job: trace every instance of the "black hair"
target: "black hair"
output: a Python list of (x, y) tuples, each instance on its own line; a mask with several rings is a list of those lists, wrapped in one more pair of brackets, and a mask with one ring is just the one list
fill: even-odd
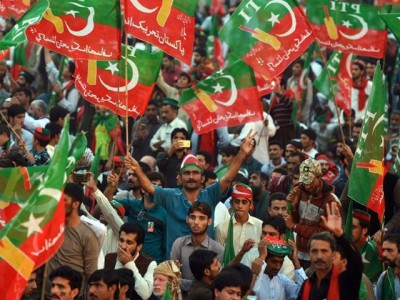
[(287, 197), (285, 193), (279, 192), (275, 192), (270, 195), (270, 198), (269, 207), (271, 206), (271, 202), (277, 200), (287, 200)]
[(10, 129), (7, 124), (0, 124), (0, 135), (4, 133), (6, 134), (9, 139), (10, 137), (11, 132)]
[(54, 122), (50, 122), (46, 124), (45, 127), (47, 129), (50, 131), (50, 135), (51, 139), (56, 137), (59, 133), (60, 134), (63, 128), (62, 126)]
[(215, 252), (211, 250), (203, 249), (197, 249), (192, 252), (189, 257), (189, 263), (190, 269), (195, 279), (200, 280), (203, 278), (205, 269), (209, 269), (215, 258), (219, 255)]
[(67, 114), (69, 114), (69, 111), (66, 109), (60, 106), (56, 106), (52, 108), (49, 113), (50, 121), (51, 122), (57, 122), (59, 118), (64, 119)]
[(229, 146), (225, 146), (221, 148), (221, 153), (224, 154), (228, 156), (233, 156), (237, 155), (238, 151), (239, 153), (239, 148), (234, 146), (228, 145)]
[(81, 273), (67, 265), (63, 265), (52, 271), (49, 276), (50, 281), (57, 277), (60, 277), (68, 280), (71, 290), (76, 289), (80, 291), (82, 284), (83, 277)]
[(126, 294), (129, 297), (132, 293), (134, 290), (135, 282), (135, 278), (132, 270), (125, 268), (121, 268), (119, 269), (115, 269), (114, 271), (115, 275), (118, 279), (119, 283), (121, 287), (127, 285), (128, 285), (129, 288)]
[(126, 222), (128, 223), (124, 223), (120, 228), (119, 233), (119, 237), (121, 234), (121, 232), (125, 232), (127, 234), (136, 234), (136, 241), (137, 245), (141, 245), (144, 243), (145, 235), (145, 231), (142, 226), (136, 223), (130, 222)]
[(67, 183), (64, 189), (64, 193), (72, 198), (73, 202), (74, 202), (78, 201), (81, 205), (82, 204), (84, 197), (83, 189), (82, 185), (75, 183)]
[(164, 175), (160, 172), (152, 171), (150, 171), (146, 173), (146, 175), (150, 181), (155, 181), (159, 180), (161, 182), (161, 186), (164, 187), (166, 186), (166, 179)]
[(15, 163), (12, 160), (3, 158), (1, 159), (0, 160), (0, 168), (13, 168), (15, 167)]
[(285, 169), (281, 167), (277, 167), (275, 168), (274, 168), (272, 172), (278, 173), (282, 175), (288, 175), (288, 171)]
[[(224, 288), (229, 287), (238, 287), (242, 288), (243, 284), (243, 280), (239, 272), (235, 270), (225, 270), (227, 271), (223, 271), (218, 275), (216, 276), (213, 287), (219, 291), (222, 291)], [(251, 279), (251, 274), (250, 277)]]
[(336, 241), (332, 234), (327, 231), (321, 231), (323, 232), (314, 233), (311, 237), (308, 243), (308, 247), (306, 248), (310, 249), (311, 243), (314, 240), (318, 240), (328, 242), (330, 245), (331, 250), (334, 251), (336, 250)]
[(111, 287), (112, 285), (116, 285), (117, 289), (118, 287), (119, 279), (114, 270), (104, 269), (100, 269), (93, 272), (88, 281), (89, 285), (94, 282), (98, 282), (102, 280), (108, 286), (106, 287)]
[(208, 152), (203, 150), (198, 150), (200, 151), (197, 151), (196, 155), (200, 155), (204, 156), (206, 163), (211, 163), (212, 159), (212, 157), (211, 153)]
[(196, 52), (200, 54), (200, 56), (205, 57), (206, 57), (206, 50), (202, 48), (198, 47), (196, 48), (195, 48), (193, 52), (195, 53)]
[(10, 160), (14, 162), (16, 166), (21, 167), (27, 166), (26, 165), (26, 161), (22, 154), (17, 151), (10, 151), (5, 157), (5, 158)]
[(386, 242), (395, 243), (397, 246), (398, 250), (400, 250), (400, 234), (396, 233), (390, 233), (385, 235), (384, 234), (383, 242), (388, 241)]
[(201, 202), (197, 201), (192, 204), (193, 205), (189, 208), (187, 216), (188, 215), (189, 217), (193, 212), (198, 211), (210, 218), (212, 217), (212, 211), (210, 207), (206, 202)]
[(75, 64), (74, 62), (70, 60), (69, 62), (68, 60), (68, 71), (73, 75), (75, 72)]
[(301, 134), (303, 134), (307, 136), (312, 140), (315, 142), (316, 138), (316, 132), (314, 130), (310, 129), (306, 129), (302, 131)]
[(243, 264), (239, 263), (234, 263), (236, 264), (231, 264), (225, 267), (221, 272), (237, 271), (239, 274), (241, 278), (243, 283), (241, 286), (242, 293), (243, 295), (247, 293), (251, 286), (252, 278), (252, 273), (251, 269), (247, 266)]
[(20, 88), (16, 88), (13, 92), (13, 96), (14, 95), (17, 93), (22, 92), (26, 95), (25, 96), (32, 98), (32, 92), (30, 88), (24, 87), (18, 87)]
[(269, 147), (269, 146), (273, 145), (277, 145), (281, 148), (279, 149), (283, 149), (283, 147), (282, 143), (277, 140), (273, 140), (269, 142), (268, 149)]
[(14, 117), (21, 114), (25, 114), (26, 112), (25, 108), (21, 105), (17, 104), (12, 104), (8, 109), (8, 116), (10, 117)]
[(287, 229), (285, 221), (282, 216), (271, 216), (266, 218), (265, 218), (262, 224), (262, 227), (269, 225), (279, 232), (279, 235), (285, 234)]
[(186, 141), (187, 140), (190, 140), (190, 136), (188, 132), (185, 128), (175, 128), (171, 133), (171, 141), (172, 141), (175, 135), (180, 132), (181, 134), (182, 132), (185, 136)]

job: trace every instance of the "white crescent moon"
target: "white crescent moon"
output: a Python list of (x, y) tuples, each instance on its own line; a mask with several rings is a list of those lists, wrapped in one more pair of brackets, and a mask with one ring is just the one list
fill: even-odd
[(150, 9), (144, 6), (137, 0), (130, 0), (133, 6), (140, 11), (144, 13), (152, 13), (158, 9), (158, 6), (152, 9)]
[(231, 96), (227, 102), (215, 99), (214, 101), (224, 106), (232, 106), (236, 100), (237, 96), (237, 88), (233, 78), (231, 75), (225, 75), (221, 76), (214, 80), (216, 80), (222, 78), (226, 78), (230, 80), (231, 86)]
[(349, 16), (351, 16), (357, 19), (358, 19), (362, 26), (362, 28), (360, 32), (356, 34), (352, 35), (348, 35), (344, 33), (340, 30), (339, 31), (343, 37), (344, 36), (346, 38), (351, 40), (355, 40), (359, 39), (363, 37), (367, 34), (368, 30), (368, 25), (364, 20), (363, 18), (357, 15), (353, 14), (349, 14)]
[(129, 83), (125, 86), (121, 87), (113, 87), (104, 83), (104, 82), (100, 76), (99, 75), (99, 80), (104, 87), (108, 90), (114, 92), (124, 92), (129, 91), (135, 87), (137, 85), (139, 77), (139, 73), (137, 67), (133, 61), (129, 59), (128, 58), (128, 63), (129, 65), (132, 69), (132, 74), (133, 72), (132, 78)]
[(352, 59), (352, 57), (354, 55), (350, 54), (349, 54), (345, 63), (346, 69), (346, 71), (349, 73), (347, 74), (351, 76)]
[(94, 28), (94, 19), (95, 11), (93, 7), (88, 7), (75, 3), (69, 2), (69, 3), (82, 8), (87, 8), (89, 11), (89, 15), (88, 20), (86, 26), (82, 29), (78, 31), (75, 31), (70, 28), (67, 23), (66, 21), (65, 24), (68, 30), (72, 35), (82, 37), (82, 36), (86, 36), (92, 32)]
[(292, 25), (290, 29), (286, 32), (282, 34), (277, 34), (277, 36), (282, 37), (288, 36), (292, 34), (295, 31), (297, 24), (296, 18), (292, 10), (292, 9), (288, 3), (281, 0), (273, 0), (269, 2), (268, 2), (266, 6), (264, 7), (266, 8), (271, 4), (277, 4), (281, 5), (287, 9), (291, 17)]

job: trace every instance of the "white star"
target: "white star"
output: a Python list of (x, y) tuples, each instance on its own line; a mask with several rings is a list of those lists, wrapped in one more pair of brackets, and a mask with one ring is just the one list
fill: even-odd
[(129, 46), (128, 49), (129, 50), (130, 50), (129, 56), (134, 57), (135, 57), (136, 48), (134, 47)]
[(347, 21), (343, 21), (342, 25), (348, 28), (352, 26), (351, 25), (350, 21), (346, 20)]
[(276, 22), (277, 23), (280, 23), (279, 18), (278, 20), (279, 15), (280, 14), (276, 15), (272, 12), (271, 13), (271, 17), (266, 21), (271, 22), (271, 26), (274, 26)]
[(114, 75), (115, 72), (119, 72), (119, 70), (117, 66), (118, 63), (111, 63), (109, 60), (108, 62), (109, 66), (106, 68), (104, 69), (107, 70), (112, 71), (110, 72)]
[(27, 237), (28, 237), (33, 233), (35, 232), (42, 233), (42, 228), (41, 230), (40, 224), (44, 218), (44, 217), (37, 218), (36, 219), (32, 212), (29, 217), (29, 221), (26, 222), (21, 224), (22, 226), (27, 228), (28, 230), (28, 232)]
[(218, 81), (217, 85), (213, 86), (214, 90), (214, 93), (221, 93), (223, 88), (225, 87), (223, 86), (221, 86)]
[(79, 13), (79, 11), (71, 10), (70, 11), (66, 11), (65, 14), (70, 15), (72, 15), (75, 19), (75, 14), (78, 13)]

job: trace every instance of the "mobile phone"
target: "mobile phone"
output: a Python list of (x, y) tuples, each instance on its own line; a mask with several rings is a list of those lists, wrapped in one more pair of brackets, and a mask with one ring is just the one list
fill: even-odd
[(88, 172), (74, 171), (72, 175), (73, 179), (74, 182), (78, 183), (87, 182), (88, 178), (89, 178), (89, 174)]
[(180, 142), (181, 144), (181, 148), (190, 148), (191, 146), (191, 141), (189, 140), (182, 140)]

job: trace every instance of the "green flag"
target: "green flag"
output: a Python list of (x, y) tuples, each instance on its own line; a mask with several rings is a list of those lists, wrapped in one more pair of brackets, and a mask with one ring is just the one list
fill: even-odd
[(230, 218), (228, 229), (227, 237), (225, 245), (224, 253), (223, 257), (223, 261), (222, 265), (225, 266), (229, 265), (230, 262), (235, 258), (235, 254), (233, 238), (233, 221), (234, 215), (232, 214)]
[(385, 169), (383, 161), (384, 155), (384, 142), (385, 92), (382, 80), (382, 73), (380, 63), (378, 62), (374, 76), (372, 89), (366, 106), (366, 110), (361, 133), (354, 156), (349, 184), (349, 197), (377, 213), (380, 220), (382, 222), (385, 207), (384, 203), (383, 184), (383, 180), (385, 173)]
[(380, 299), (378, 300), (391, 300), (395, 299), (395, 287), (394, 282), (393, 271), (391, 267), (388, 267), (387, 271), (385, 273), (382, 284), (382, 289), (381, 287), (382, 294)]
[(99, 168), (101, 159), (101, 155), (102, 145), (101, 145), (97, 148), (94, 159), (93, 160), (90, 168), (90, 172), (94, 174), (94, 178), (96, 181), (99, 175)]
[(162, 300), (173, 300), (170, 288), (171, 288), (170, 285), (169, 281), (168, 280), (167, 284), (164, 295), (163, 294)]
[(386, 24), (390, 30), (399, 42), (400, 42), (400, 30), (399, 32), (400, 24), (400, 13), (380, 13), (379, 15), (381, 18)]
[(346, 237), (350, 240), (352, 240), (352, 236), (353, 220), (353, 200), (350, 199), (349, 207), (348, 207), (346, 219), (345, 228), (345, 233)]

